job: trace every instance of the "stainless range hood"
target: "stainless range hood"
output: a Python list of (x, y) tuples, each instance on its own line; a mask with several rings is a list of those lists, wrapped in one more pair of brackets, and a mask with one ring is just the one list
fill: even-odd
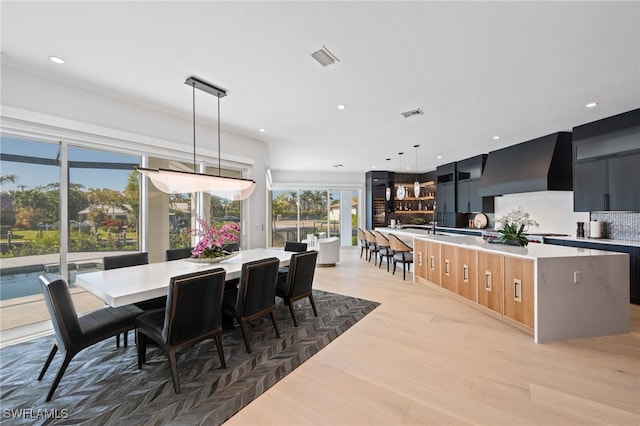
[(571, 144), (572, 136), (571, 132), (559, 132), (495, 151), (489, 153), (481, 179), (479, 191), (479, 196), (496, 196), (505, 194), (555, 190), (569, 191), (573, 189), (572, 178), (572, 149)]

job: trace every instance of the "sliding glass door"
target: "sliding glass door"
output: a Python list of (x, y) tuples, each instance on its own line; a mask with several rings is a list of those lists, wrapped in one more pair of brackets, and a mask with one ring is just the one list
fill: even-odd
[(320, 238), (337, 237), (341, 238), (341, 245), (354, 245), (352, 235), (357, 227), (357, 212), (358, 192), (353, 190), (321, 189), (317, 190), (302, 189), (298, 190), (272, 190), (271, 195), (271, 231), (269, 245), (276, 247), (282, 247), (286, 241), (301, 241), (306, 240), (308, 235), (313, 235)]

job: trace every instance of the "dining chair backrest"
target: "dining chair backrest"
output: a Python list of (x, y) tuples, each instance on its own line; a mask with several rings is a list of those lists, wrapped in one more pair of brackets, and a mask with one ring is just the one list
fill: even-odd
[(383, 234), (378, 231), (375, 231), (376, 241), (378, 247), (390, 247), (390, 243), (388, 238)]
[(178, 260), (188, 258), (192, 256), (192, 247), (186, 247), (184, 248), (179, 248), (167, 249), (165, 252), (165, 257), (166, 261)]
[(366, 242), (367, 240), (366, 234), (365, 232), (362, 228), (358, 227), (357, 229), (357, 233), (358, 239), (360, 242)]
[(309, 252), (298, 253), (294, 253), (291, 258), (287, 280), (289, 291), (289, 296), (294, 299), (302, 294), (308, 293), (312, 288), (318, 253), (317, 251), (307, 251)]
[(222, 249), (225, 251), (231, 252), (235, 252), (239, 251), (239, 243), (235, 242), (233, 243), (227, 243), (223, 244)]
[(68, 348), (68, 344), (77, 343), (82, 335), (82, 330), (78, 318), (77, 312), (72, 299), (67, 283), (60, 275), (52, 274), (40, 275), (39, 279), (45, 302), (50, 315), (57, 345), (65, 353)]
[(236, 307), (237, 314), (242, 317), (248, 317), (271, 308), (275, 305), (275, 291), (279, 266), (279, 258), (272, 257), (243, 264), (241, 272)]
[(293, 252), (303, 252), (307, 250), (307, 243), (297, 242), (291, 241), (287, 241), (286, 243), (285, 241), (284, 251)]
[(142, 252), (138, 253), (131, 253), (119, 255), (109, 256), (103, 258), (103, 264), (104, 270), (108, 270), (141, 265), (150, 263), (149, 262), (148, 252)]
[(371, 245), (374, 244), (374, 245), (378, 243), (377, 242), (376, 236), (372, 230), (366, 230), (366, 238), (367, 242)]
[(219, 328), (221, 324), (222, 304), (226, 274), (224, 268), (216, 268), (211, 270), (201, 271), (174, 277), (170, 280), (162, 334), (164, 341), (170, 345), (178, 345)]
[(388, 236), (390, 244), (391, 249), (395, 252), (411, 252), (412, 250), (413, 249), (395, 235), (393, 234), (389, 234)]

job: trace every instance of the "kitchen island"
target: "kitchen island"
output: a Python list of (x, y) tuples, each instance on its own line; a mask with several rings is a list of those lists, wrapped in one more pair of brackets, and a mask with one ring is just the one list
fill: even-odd
[(392, 233), (414, 246), (414, 281), (438, 287), (442, 291), (532, 334), (537, 343), (627, 333), (630, 329), (629, 304), (629, 284), (628, 254), (532, 243), (525, 247), (490, 244), (479, 237), (460, 235), (430, 235), (428, 230), (410, 229), (375, 228), (385, 234)]

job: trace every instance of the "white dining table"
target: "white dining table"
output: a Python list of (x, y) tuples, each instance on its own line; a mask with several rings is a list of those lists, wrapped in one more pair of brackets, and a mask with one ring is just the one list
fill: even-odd
[(104, 270), (79, 274), (76, 275), (75, 284), (85, 289), (99, 298), (112, 307), (122, 306), (167, 295), (168, 288), (171, 277), (220, 267), (225, 269), (227, 280), (239, 278), (243, 263), (273, 257), (280, 259), (280, 266), (287, 266), (293, 253), (278, 249), (257, 248), (241, 251), (235, 256), (218, 263), (204, 263), (196, 262), (191, 259), (183, 259), (108, 270)]

